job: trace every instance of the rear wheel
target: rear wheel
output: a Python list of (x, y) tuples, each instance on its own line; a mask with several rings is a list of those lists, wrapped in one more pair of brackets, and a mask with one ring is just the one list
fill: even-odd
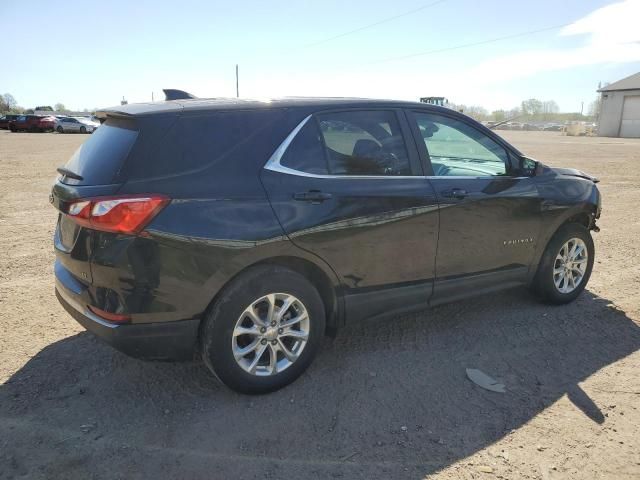
[(535, 288), (542, 298), (549, 303), (562, 304), (573, 301), (584, 289), (590, 277), (594, 260), (594, 245), (589, 230), (580, 224), (566, 224), (558, 230), (549, 243), (542, 257), (534, 283)]
[(206, 317), (201, 334), (202, 355), (206, 364), (221, 381), (234, 390), (244, 393), (265, 393), (279, 389), (294, 381), (309, 366), (316, 354), (321, 343), (325, 328), (325, 312), (323, 303), (315, 287), (303, 276), (286, 268), (275, 266), (260, 266), (252, 268), (238, 277), (224, 290)]

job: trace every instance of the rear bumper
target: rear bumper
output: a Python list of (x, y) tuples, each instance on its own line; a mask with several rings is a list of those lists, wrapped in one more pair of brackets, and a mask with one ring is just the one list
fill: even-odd
[(195, 357), (198, 333), (200, 319), (195, 319), (167, 322), (116, 325), (105, 321), (88, 310), (81, 300), (81, 296), (67, 288), (56, 275), (56, 296), (61, 304), (73, 318), (87, 330), (115, 348), (132, 357), (153, 360), (189, 360)]

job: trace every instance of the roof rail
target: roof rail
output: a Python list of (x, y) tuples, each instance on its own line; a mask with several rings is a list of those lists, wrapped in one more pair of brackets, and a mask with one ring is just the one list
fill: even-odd
[(162, 89), (165, 94), (165, 100), (168, 101), (173, 100), (196, 99), (197, 97), (187, 92), (177, 89)]

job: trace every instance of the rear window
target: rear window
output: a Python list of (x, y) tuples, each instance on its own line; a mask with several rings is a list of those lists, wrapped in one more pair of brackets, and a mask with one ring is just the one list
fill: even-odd
[(99, 185), (112, 183), (138, 136), (138, 132), (133, 121), (114, 119), (109, 119), (100, 126), (76, 151), (64, 167), (84, 178), (79, 181), (64, 177), (64, 183), (79, 185)]

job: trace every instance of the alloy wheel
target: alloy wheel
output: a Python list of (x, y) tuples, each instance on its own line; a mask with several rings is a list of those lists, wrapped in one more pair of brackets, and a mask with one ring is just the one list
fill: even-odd
[(553, 274), (553, 278), (556, 289), (561, 293), (566, 294), (573, 292), (579, 286), (583, 279), (586, 272), (588, 261), (588, 251), (585, 242), (579, 238), (572, 238), (565, 242), (556, 256), (554, 263)]
[(235, 325), (232, 336), (232, 351), (237, 364), (248, 373), (258, 376), (269, 376), (278, 374), (292, 365), (299, 358), (307, 343), (309, 336), (310, 322), (309, 315), (305, 306), (299, 299), (292, 295), (285, 293), (270, 293), (252, 302), (240, 315)]

